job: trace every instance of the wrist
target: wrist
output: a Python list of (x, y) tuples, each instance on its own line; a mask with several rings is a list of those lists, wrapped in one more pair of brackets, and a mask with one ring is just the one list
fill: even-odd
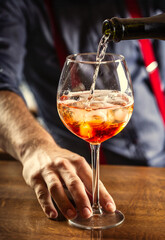
[(19, 146), (19, 158), (22, 164), (28, 159), (36, 152), (48, 149), (48, 148), (52, 148), (54, 149), (58, 148), (58, 147), (54, 140), (51, 136), (43, 136), (43, 138), (40, 137), (40, 138), (35, 137), (30, 139), (26, 142), (25, 142)]

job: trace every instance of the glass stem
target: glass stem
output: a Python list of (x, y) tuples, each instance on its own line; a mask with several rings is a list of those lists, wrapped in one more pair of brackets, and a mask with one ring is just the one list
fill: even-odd
[(100, 149), (100, 145), (101, 144), (97, 145), (90, 144), (91, 149), (91, 153), (92, 171), (92, 196), (93, 202), (92, 204), (93, 214), (102, 214), (102, 210), (99, 201), (99, 176), (100, 172), (99, 165)]

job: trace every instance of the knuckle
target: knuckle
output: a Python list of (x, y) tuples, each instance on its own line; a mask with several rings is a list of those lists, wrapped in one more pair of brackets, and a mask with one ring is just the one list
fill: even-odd
[(42, 203), (46, 201), (44, 200), (46, 200), (48, 196), (47, 192), (43, 191), (45, 190), (39, 189), (37, 192), (37, 199), (40, 200), (38, 201)]
[(56, 167), (59, 169), (64, 169), (64, 170), (68, 169), (68, 160), (64, 158), (58, 158), (56, 161)]
[(83, 165), (87, 162), (86, 161), (84, 157), (79, 157), (77, 160), (78, 163), (82, 165)]
[(74, 162), (74, 166), (75, 165), (77, 169), (83, 168), (86, 164), (86, 161), (84, 157), (79, 156)]
[(48, 163), (44, 165), (44, 163), (42, 166), (40, 171), (42, 175), (49, 175), (49, 173), (51, 173), (54, 168), (52, 161), (51, 163)]
[(41, 174), (37, 171), (35, 172), (33, 172), (29, 174), (28, 175), (23, 172), (23, 174), (22, 174), (24, 178), (26, 183), (28, 183), (26, 184), (32, 187), (32, 188), (36, 187), (34, 186), (41, 181)]
[(29, 182), (28, 180), (30, 186), (33, 188), (37, 185), (41, 183), (41, 175), (40, 174), (36, 172), (37, 173), (33, 173), (29, 178)]
[(76, 177), (72, 177), (69, 182), (69, 187), (70, 189), (74, 189), (78, 187), (77, 186), (79, 185), (79, 182), (77, 178)]
[(57, 192), (61, 189), (61, 185), (60, 182), (56, 181), (53, 181), (49, 183), (48, 187), (49, 191), (51, 194), (55, 191)]

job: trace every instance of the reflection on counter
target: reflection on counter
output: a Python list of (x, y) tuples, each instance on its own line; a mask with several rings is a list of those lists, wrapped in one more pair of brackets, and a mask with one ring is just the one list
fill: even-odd
[(102, 238), (102, 231), (100, 230), (92, 230), (91, 233), (91, 240), (101, 240)]

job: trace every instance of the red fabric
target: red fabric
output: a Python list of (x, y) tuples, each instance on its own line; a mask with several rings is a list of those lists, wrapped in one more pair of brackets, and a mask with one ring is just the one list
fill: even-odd
[[(150, 82), (156, 99), (159, 107), (164, 125), (165, 127), (165, 97), (163, 91), (161, 87), (161, 79), (158, 67), (156, 67), (153, 71), (149, 73)], [(153, 49), (151, 41), (148, 39), (140, 39), (139, 42), (145, 65), (146, 67), (156, 60), (155, 58)], [(132, 18), (140, 18), (141, 16), (140, 10), (136, 0), (125, 0), (126, 3), (130, 14)]]

